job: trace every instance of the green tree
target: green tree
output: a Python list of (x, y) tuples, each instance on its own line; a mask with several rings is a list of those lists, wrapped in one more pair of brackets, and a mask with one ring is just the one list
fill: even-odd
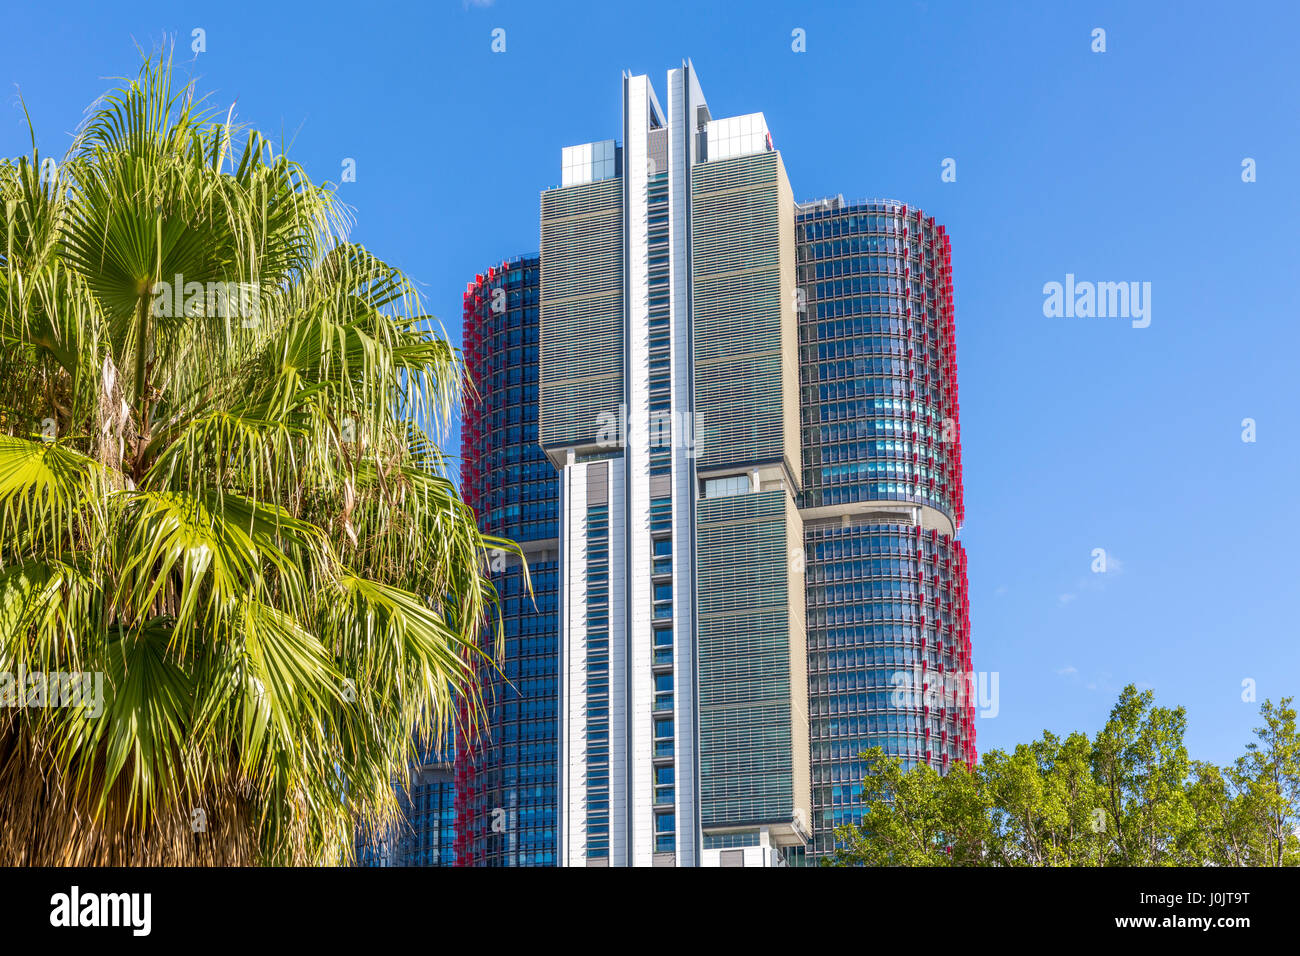
[(1197, 821), (1184, 786), (1191, 766), (1184, 742), (1186, 709), (1153, 707), (1153, 692), (1125, 686), (1107, 722), (1094, 741), (1091, 761), (1110, 846), (1108, 863), (1125, 866), (1177, 865), (1186, 861), (1180, 853)]
[(1062, 740), (1047, 731), (1038, 742), (1018, 745), (1010, 755), (996, 750), (987, 752), (976, 770), (990, 807), (992, 830), (989, 852), (992, 862), (1003, 865), (1068, 866), (1099, 864), (1104, 841), (1099, 824), (1097, 789), (1089, 764), (1091, 745), (1086, 734), (1075, 733)]
[(990, 835), (988, 808), (983, 801), (977, 778), (961, 763), (942, 776), (927, 764), (919, 764), (905, 772), (900, 758), (886, 755), (878, 746), (861, 755), (867, 768), (863, 786), (864, 813), (861, 824), (839, 827), (834, 833), (841, 846), (826, 863), (830, 865), (905, 866), (951, 866), (978, 865), (984, 861), (984, 846)]
[(173, 88), (170, 62), (161, 55), (98, 102), (58, 163), (37, 152), (0, 163), (0, 671), (9, 676), (8, 693), (30, 694), (35, 673), (98, 672), (105, 675), (103, 706), (0, 708), (0, 862), (12, 864), (333, 863), (348, 857), (358, 822), (383, 828), (397, 812), (392, 784), (406, 780), (408, 761), (462, 714), (472, 724), (480, 711), (472, 674), (496, 599), (486, 570), (489, 550), (512, 545), (484, 537), (450, 481), (439, 446), (462, 387), (459, 355), (425, 315), (407, 277), (346, 238), (348, 218), (334, 197), (259, 135), (205, 109), (190, 84)]
[(904, 772), (901, 761), (874, 750), (867, 754), (862, 823), (836, 829), (839, 847), (825, 863), (832, 865), (1153, 866), (1192, 865), (1300, 865), (1300, 744), (1292, 698), (1261, 705), (1263, 723), (1244, 754), (1229, 769), (1189, 759), (1184, 744), (1185, 710), (1155, 707), (1152, 692), (1125, 687), (1102, 730), (1093, 741), (1080, 732), (1061, 739), (1046, 731), (1038, 742), (986, 752), (973, 772), (959, 765), (943, 777), (924, 763)]
[(1258, 821), (1253, 813), (1248, 793), (1243, 791), (1240, 777), (1231, 769), (1226, 771), (1211, 763), (1193, 761), (1191, 767), (1192, 780), (1188, 788), (1188, 797), (1196, 817), (1196, 826), (1185, 840), (1185, 850), (1189, 863), (1222, 866), (1246, 866), (1252, 863), (1252, 846), (1257, 844), (1260, 831)]
[(1247, 753), (1238, 759), (1229, 773), (1237, 790), (1243, 797), (1243, 811), (1250, 821), (1250, 859), (1256, 864), (1269, 866), (1300, 865), (1300, 768), (1300, 744), (1293, 698), (1282, 699), (1276, 708), (1269, 699), (1260, 706), (1264, 726), (1254, 729), (1258, 740), (1247, 744)]

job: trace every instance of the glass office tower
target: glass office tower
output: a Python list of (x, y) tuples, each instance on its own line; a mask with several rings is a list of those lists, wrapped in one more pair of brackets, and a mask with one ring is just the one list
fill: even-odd
[(848, 204), (838, 197), (798, 207), (798, 281), (804, 297), (799, 321), (804, 477), (801, 503), (806, 554), (814, 857), (834, 847), (833, 828), (861, 818), (862, 751), (877, 745), (909, 766), (924, 761), (943, 773), (955, 762), (974, 763), (975, 754), (966, 555), (956, 535), (964, 517), (950, 245), (945, 229), (916, 209), (892, 200)]
[(519, 542), (527, 559), (532, 588), (531, 597), (522, 564), (502, 553), (492, 561), (492, 578), (500, 596), (505, 644), (498, 668), (480, 668), (486, 722), (479, 738), (458, 741), (456, 767), (456, 864), (482, 866), (543, 866), (556, 864), (558, 687), (557, 548), (558, 484), (555, 471), (538, 445), (538, 258), (533, 256), (512, 259), (476, 277), (464, 294), (463, 348), (466, 372), (465, 409), (462, 426), (462, 495), (475, 510), (482, 532)]
[(560, 855), (563, 865), (778, 865), (808, 838), (809, 784), (804, 589), (797, 495), (800, 489), (794, 205), (785, 170), (761, 113), (713, 120), (691, 64), (668, 72), (663, 104), (646, 76), (623, 75), (621, 143), (606, 140), (563, 149), (561, 186), (542, 192), (540, 442), (560, 473), (560, 609), (562, 694)]

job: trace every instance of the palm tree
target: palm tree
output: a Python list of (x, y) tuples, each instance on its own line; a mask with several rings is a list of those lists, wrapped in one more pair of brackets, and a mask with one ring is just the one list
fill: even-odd
[[(496, 612), (488, 555), (512, 544), (479, 535), (473, 513), (450, 483), (441, 448), (463, 381), (459, 353), (432, 326), (408, 277), (346, 239), (348, 216), (336, 199), (260, 136), (205, 108), (190, 83), (173, 88), (171, 59), (161, 54), (93, 106), (65, 156), (55, 164), (38, 154), (0, 162), (0, 695), (0, 828), (0, 862), (11, 864), (333, 864), (349, 859), (356, 826), (390, 826), (410, 759), (462, 718), (480, 719), (473, 672), (488, 652), (477, 639)], [(102, 705), (85, 684), (59, 675), (103, 675)]]

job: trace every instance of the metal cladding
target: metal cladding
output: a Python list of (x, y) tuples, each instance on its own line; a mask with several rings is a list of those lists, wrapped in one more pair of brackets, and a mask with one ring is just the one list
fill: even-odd
[(623, 200), (619, 179), (577, 184), (541, 194), (541, 258), (540, 277), (545, 313), (541, 328), (540, 443), (545, 449), (595, 443), (601, 413), (618, 408), (624, 391), (623, 334)]
[(797, 482), (799, 454), (796, 364), (782, 359), (796, 349), (797, 325), (790, 306), (793, 300), (792, 196), (779, 153), (773, 151), (709, 162), (698, 167), (693, 177), (692, 216), (694, 355), (696, 402), (703, 419), (696, 464), (698, 469), (761, 463), (784, 464)]

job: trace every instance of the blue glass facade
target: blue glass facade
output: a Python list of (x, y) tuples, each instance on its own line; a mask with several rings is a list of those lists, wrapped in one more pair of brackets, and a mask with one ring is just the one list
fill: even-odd
[(485, 722), (479, 738), (459, 741), (456, 769), (457, 864), (476, 866), (543, 866), (556, 864), (558, 716), (558, 480), (554, 469), (537, 445), (538, 382), (538, 259), (524, 256), (490, 269), (467, 287), (464, 309), (464, 350), (467, 378), (467, 398), (462, 433), (462, 493), (477, 513), (482, 532), (519, 542), (527, 556), (532, 595), (521, 563), (503, 554), (492, 560), (492, 576), (500, 597), (504, 644), (498, 667), (481, 669)]
[(449, 756), (451, 743), (450, 734), (442, 754), (427, 754), (424, 763), (411, 769), (410, 789), (400, 789), (397, 794), (402, 820), (386, 832), (361, 831), (356, 842), (356, 865), (367, 867), (434, 867), (455, 865), (454, 825), (455, 821), (454, 799), (455, 795), (454, 766)]
[(964, 518), (949, 245), (944, 228), (904, 205), (887, 201), (848, 205), (836, 200), (803, 206), (797, 218), (798, 283), (803, 292), (800, 347), (808, 656), (814, 859), (834, 848), (833, 828), (861, 820), (862, 751), (877, 745), (910, 765), (924, 761), (944, 772), (956, 761), (974, 761), (974, 729), (969, 686), (970, 652), (965, 554), (955, 535)]
[(609, 518), (607, 505), (592, 505), (587, 510), (587, 549), (588, 555), (586, 609), (589, 634), (587, 660), (588, 744), (586, 757), (587, 814), (585, 822), (586, 854), (589, 859), (607, 859), (609, 855), (610, 823), (609, 630)]

